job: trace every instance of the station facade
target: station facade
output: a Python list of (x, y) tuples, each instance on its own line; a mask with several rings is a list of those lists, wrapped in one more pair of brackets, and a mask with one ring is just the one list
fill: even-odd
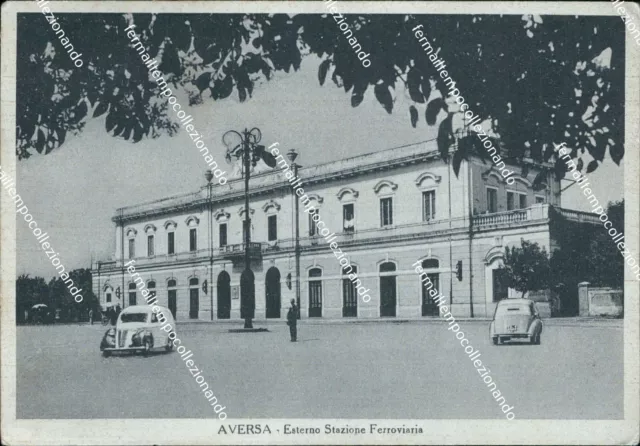
[(300, 199), (279, 167), (250, 175), (250, 209), (244, 208), (244, 179), (230, 177), (226, 185), (206, 185), (196, 192), (118, 209), (113, 219), (115, 226), (115, 252), (110, 260), (96, 263), (93, 268), (93, 289), (103, 307), (117, 303), (122, 307), (146, 302), (125, 268), (131, 259), (150, 292), (157, 295), (158, 303), (170, 309), (177, 320), (207, 320), (240, 319), (240, 276), (244, 268), (244, 217), (248, 210), (251, 221), (250, 265), (255, 276), (255, 319), (285, 319), (290, 299), (296, 298), (296, 280), (300, 281), (301, 318), (407, 318), (438, 317), (437, 308), (415, 269), (419, 265), (424, 269), (456, 317), (491, 316), (498, 301), (516, 293), (504, 285), (503, 259), (506, 246), (519, 246), (521, 239), (537, 242), (550, 252), (555, 246), (549, 224), (554, 214), (581, 221), (597, 220), (597, 215), (561, 209), (559, 183), (551, 174), (534, 191), (533, 180), (543, 166), (528, 160), (527, 176), (521, 176), (522, 166), (509, 166), (515, 180), (509, 185), (494, 166), (474, 158), (463, 161), (456, 176), (451, 163), (443, 162), (434, 140), (297, 169), (306, 198), (312, 203), (372, 299), (365, 303), (303, 205), (298, 211), (300, 274), (296, 274), (295, 201)]

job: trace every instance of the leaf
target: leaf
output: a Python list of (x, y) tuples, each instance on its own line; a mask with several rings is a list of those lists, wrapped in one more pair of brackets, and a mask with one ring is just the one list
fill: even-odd
[(436, 98), (428, 103), (425, 114), (425, 118), (428, 125), (435, 125), (437, 117), (440, 112), (446, 105), (442, 98)]
[(407, 77), (407, 85), (411, 99), (415, 102), (420, 103), (424, 103), (424, 99), (422, 94), (420, 91), (420, 84), (422, 76), (420, 72), (414, 67), (409, 70)]
[(546, 168), (544, 168), (537, 174), (532, 184), (532, 186), (533, 190), (537, 191), (541, 189), (542, 189), (542, 184), (546, 179), (548, 172)]
[(107, 111), (109, 107), (109, 103), (105, 101), (101, 101), (96, 108), (93, 114), (94, 118), (98, 117), (102, 115)]
[(459, 150), (456, 150), (453, 155), (452, 162), (453, 169), (455, 174), (457, 178), (458, 177), (461, 164), (462, 160), (465, 159), (463, 152)]
[(247, 96), (246, 90), (245, 89), (238, 86), (238, 93), (240, 102), (244, 102), (246, 100)]
[(424, 102), (428, 101), (429, 98), (431, 93), (431, 84), (429, 80), (425, 75), (422, 79), (421, 89), (424, 97)]
[(83, 101), (76, 107), (75, 115), (75, 119), (79, 122), (80, 121), (87, 115), (88, 109), (87, 105), (85, 100), (81, 100)]
[(588, 164), (586, 172), (588, 174), (596, 170), (598, 166), (598, 162), (597, 160), (593, 160)]
[(620, 143), (613, 145), (609, 145), (609, 152), (612, 159), (618, 166), (624, 155), (624, 147), (622, 143)]
[(62, 129), (58, 129), (57, 133), (58, 141), (58, 146), (62, 145), (64, 143), (66, 136), (66, 130)]
[(374, 93), (378, 102), (380, 102), (388, 113), (390, 114), (392, 113), (393, 103), (392, 97), (388, 87), (384, 84), (377, 84), (374, 88)]
[(329, 60), (325, 60), (320, 64), (319, 68), (318, 75), (319, 82), (321, 86), (324, 84), (328, 70), (330, 66), (330, 62)]
[(357, 80), (354, 86), (353, 91), (351, 98), (351, 103), (352, 107), (357, 107), (362, 101), (364, 97), (365, 92), (368, 87), (368, 81), (364, 80)]
[(437, 139), (437, 143), (438, 149), (443, 159), (447, 160), (449, 153), (449, 148), (453, 140), (452, 121), (453, 113), (449, 113), (447, 117), (440, 124), (438, 131)]
[(418, 119), (418, 112), (415, 106), (411, 105), (409, 109), (410, 113), (411, 120), (411, 124), (413, 128), (416, 128), (416, 126)]
[(42, 153), (46, 140), (44, 132), (40, 129), (39, 129), (37, 133), (38, 134), (37, 139), (35, 143), (35, 147), (38, 152), (38, 153)]
[(116, 117), (114, 112), (112, 110), (107, 116), (105, 122), (105, 127), (107, 132), (110, 132), (115, 126), (117, 121), (117, 117)]
[(276, 165), (276, 160), (274, 156), (268, 151), (264, 150), (261, 155), (261, 156), (263, 160), (269, 167), (274, 168)]
[(231, 76), (227, 76), (222, 80), (218, 80), (214, 82), (214, 86), (211, 89), (212, 96), (214, 100), (220, 99), (224, 99), (230, 96), (233, 90), (233, 81)]
[(209, 72), (205, 72), (200, 75), (194, 82), (194, 83), (199, 90), (201, 92), (207, 88), (208, 88), (210, 83), (211, 77), (211, 73)]
[(583, 162), (582, 158), (579, 158), (577, 164), (577, 169), (580, 173), (582, 171), (584, 163)]

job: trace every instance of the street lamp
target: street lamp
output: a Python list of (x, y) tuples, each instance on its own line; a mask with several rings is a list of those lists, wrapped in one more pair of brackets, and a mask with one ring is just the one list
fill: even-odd
[[(294, 189), (292, 186), (292, 195), (294, 199), (295, 227), (295, 252), (296, 286), (296, 303), (298, 308), (297, 317), (299, 319), (301, 318), (300, 303), (300, 259), (299, 226), (299, 201), (295, 195)], [(294, 174), (294, 178), (297, 178), (298, 174), (298, 166), (295, 162), (299, 154), (294, 149), (290, 149), (287, 154), (287, 157), (291, 164)]]
[[(243, 171), (245, 183), (245, 218), (244, 223), (245, 227), (244, 240), (244, 270), (241, 276), (241, 316), (245, 321), (244, 329), (253, 329), (252, 322), (255, 310), (255, 278), (250, 266), (250, 245), (251, 241), (250, 232), (251, 224), (250, 220), (249, 199), (249, 190), (250, 168), (255, 167), (258, 161), (265, 158), (265, 146), (257, 144), (261, 141), (261, 132), (257, 127), (250, 130), (245, 129), (242, 133), (233, 130), (229, 130), (223, 135), (222, 140), (227, 148), (226, 157), (227, 161), (231, 161), (232, 157), (243, 160)], [(236, 144), (231, 143), (234, 138), (236, 140)]]
[(208, 192), (208, 206), (209, 210), (208, 214), (209, 230), (209, 239), (210, 261), (210, 271), (209, 290), (208, 290), (210, 297), (210, 312), (211, 320), (214, 321), (213, 306), (213, 276), (212, 278), (213, 270), (213, 250), (212, 221), (212, 184), (211, 182), (214, 176), (211, 170), (206, 170), (205, 175), (205, 179), (207, 180)]

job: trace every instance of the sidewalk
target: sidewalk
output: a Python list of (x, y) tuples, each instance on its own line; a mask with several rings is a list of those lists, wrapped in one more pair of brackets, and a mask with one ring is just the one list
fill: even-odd
[[(438, 323), (446, 323), (446, 319), (435, 317), (405, 318), (398, 318), (386, 317), (384, 318), (369, 318), (365, 319), (349, 318), (332, 319), (320, 318), (304, 318), (299, 320), (297, 324), (304, 325), (326, 325), (351, 324), (390, 323), (394, 324), (409, 323), (421, 323), (425, 324)], [(623, 319), (618, 319), (587, 317), (567, 317), (563, 318), (546, 318), (542, 319), (544, 325), (551, 326), (588, 326), (623, 327)], [(177, 325), (206, 324), (217, 324), (232, 325), (236, 326), (243, 323), (243, 319), (229, 319), (219, 320), (217, 319), (213, 321), (207, 320), (189, 320), (177, 321)], [(255, 328), (267, 325), (280, 325), (286, 322), (284, 318), (278, 319), (272, 319), (256, 318), (252, 320)], [(456, 322), (488, 324), (492, 319), (488, 317), (455, 317)]]

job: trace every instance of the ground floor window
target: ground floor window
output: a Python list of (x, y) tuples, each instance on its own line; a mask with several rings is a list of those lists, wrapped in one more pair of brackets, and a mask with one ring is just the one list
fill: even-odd
[[(309, 317), (322, 317), (322, 281), (317, 279), (321, 278), (322, 274), (322, 270), (318, 268), (314, 268), (309, 271)], [(312, 279), (316, 278), (316, 280)]]
[(507, 272), (505, 268), (500, 268), (492, 270), (493, 294), (493, 302), (497, 302), (508, 297), (508, 287)]
[(348, 274), (357, 274), (357, 267), (351, 264), (351, 272), (347, 268), (343, 269), (343, 276), (346, 277), (342, 279), (343, 297), (343, 317), (357, 317), (357, 305), (358, 297), (355, 283), (348, 278)]
[(134, 283), (130, 283), (129, 286), (129, 306), (136, 305), (136, 284)]

